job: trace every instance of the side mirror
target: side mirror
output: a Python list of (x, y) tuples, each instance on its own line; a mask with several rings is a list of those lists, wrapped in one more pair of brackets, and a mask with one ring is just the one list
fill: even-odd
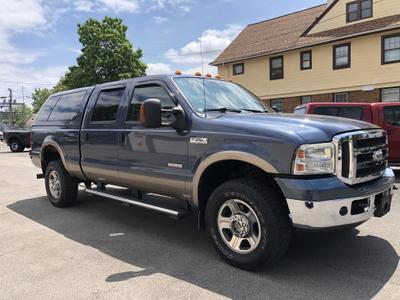
[(186, 128), (186, 119), (184, 111), (181, 106), (178, 106), (172, 109), (172, 113), (175, 117), (176, 119), (170, 126), (175, 129), (178, 130), (185, 130)]
[(148, 99), (142, 103), (140, 110), (140, 121), (142, 125), (143, 126), (147, 128), (156, 128), (161, 127), (162, 122), (161, 121), (161, 104), (160, 100), (156, 99)]

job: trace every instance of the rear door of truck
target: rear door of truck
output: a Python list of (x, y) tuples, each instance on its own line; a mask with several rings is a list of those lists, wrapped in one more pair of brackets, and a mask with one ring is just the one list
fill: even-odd
[(119, 131), (123, 125), (120, 115), (122, 111), (122, 105), (127, 92), (127, 83), (116, 83), (114, 84), (104, 85), (96, 87), (88, 104), (81, 132), (81, 164), (83, 172), (87, 178), (95, 182), (117, 184), (119, 183), (118, 169)]

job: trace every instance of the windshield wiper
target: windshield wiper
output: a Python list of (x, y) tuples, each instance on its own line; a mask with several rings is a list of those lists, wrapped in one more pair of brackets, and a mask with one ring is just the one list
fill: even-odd
[(256, 113), (266, 113), (269, 111), (264, 110), (248, 109), (241, 108), (240, 110), (245, 111)]
[(221, 108), (205, 109), (204, 112), (219, 112), (223, 113), (230, 112), (241, 113), (242, 111), (243, 110), (230, 108), (222, 107)]

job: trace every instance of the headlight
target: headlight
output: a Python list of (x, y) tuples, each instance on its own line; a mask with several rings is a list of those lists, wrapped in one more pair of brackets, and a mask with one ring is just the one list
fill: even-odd
[(300, 146), (297, 150), (293, 166), (293, 174), (298, 175), (328, 174), (334, 173), (334, 147), (332, 143), (324, 143), (322, 144), (313, 144)]

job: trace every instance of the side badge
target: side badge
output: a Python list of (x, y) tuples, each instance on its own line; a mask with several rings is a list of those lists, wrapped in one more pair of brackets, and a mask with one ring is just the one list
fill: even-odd
[(208, 143), (208, 138), (195, 137), (191, 137), (190, 139), (190, 143), (193, 144), (207, 145)]

